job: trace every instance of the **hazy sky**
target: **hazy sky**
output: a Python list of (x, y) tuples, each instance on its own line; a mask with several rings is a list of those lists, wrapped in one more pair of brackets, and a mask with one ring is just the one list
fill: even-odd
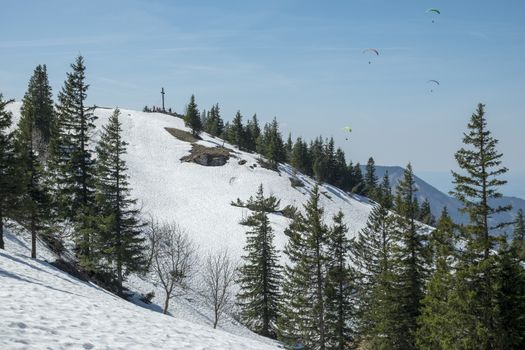
[[(75, 56), (81, 53), (86, 59), (90, 104), (140, 109), (145, 105), (160, 105), (160, 86), (166, 89), (166, 104), (181, 113), (191, 94), (195, 94), (199, 108), (207, 108), (219, 101), (223, 117), (229, 121), (238, 109), (248, 118), (256, 112), (263, 122), (277, 116), (285, 135), (291, 130), (293, 137), (334, 136), (337, 144), (345, 150), (348, 159), (364, 163), (371, 154), (379, 165), (404, 165), (411, 160), (417, 174), (442, 189), (449, 189), (449, 170), (455, 166), (453, 154), (459, 148), (465, 127), (478, 102), (485, 102), (490, 129), (499, 140), (511, 182), (503, 191), (507, 194), (525, 197), (525, 109), (522, 105), (525, 100), (525, 0), (460, 0), (352, 0), (330, 1), (281, 0), (269, 1), (142, 1), (132, 0), (48, 1), (0, 1), (0, 90), (6, 97), (21, 99), (32, 71), (37, 64), (47, 64), (51, 82), (56, 96)], [(355, 130), (348, 142), (341, 128), (349, 125)], [(370, 46), (381, 51), (378, 57), (361, 52)], [(431, 6), (440, 9), (441, 15), (425, 13)], [(429, 79), (440, 80), (441, 86), (432, 87)]]

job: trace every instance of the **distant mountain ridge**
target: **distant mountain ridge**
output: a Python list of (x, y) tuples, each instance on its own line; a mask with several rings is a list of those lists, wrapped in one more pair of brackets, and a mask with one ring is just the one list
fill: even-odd
[[(467, 217), (458, 210), (463, 206), (458, 200), (442, 192), (430, 184), (415, 175), (415, 182), (418, 189), (417, 198), (420, 204), (427, 198), (430, 202), (432, 213), (438, 219), (443, 208), (447, 207), (449, 213), (454, 220), (459, 223), (466, 223)], [(493, 225), (505, 222), (510, 222), (514, 221), (516, 213), (520, 208), (525, 211), (525, 200), (517, 197), (505, 196), (491, 202), (491, 206), (501, 206), (512, 205), (512, 210), (508, 212), (497, 214), (491, 223)], [(392, 188), (394, 189), (403, 176), (404, 168), (397, 166), (376, 166), (376, 175), (381, 179), (387, 171), (389, 175)], [(502, 230), (502, 233), (506, 232), (511, 233), (513, 228), (512, 226)], [(363, 174), (366, 170), (366, 166), (362, 166)]]

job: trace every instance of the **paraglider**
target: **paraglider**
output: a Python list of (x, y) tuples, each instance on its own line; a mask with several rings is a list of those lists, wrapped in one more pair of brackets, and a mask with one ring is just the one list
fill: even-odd
[[(371, 52), (377, 54), (375, 55), (379, 56), (379, 51), (376, 49), (372, 48), (368, 48), (364, 50), (363, 49), (363, 54), (368, 53), (366, 52)], [(367, 62), (370, 64), (371, 64), (371, 61)]]
[[(440, 85), (439, 81), (432, 79), (430, 80), (428, 80), (427, 83), (433, 83), (435, 85)], [(433, 92), (433, 89), (429, 90), (432, 92)]]
[(343, 132), (344, 130), (346, 134), (347, 132), (347, 137), (345, 138), (348, 142), (348, 133), (349, 135), (352, 131), (352, 128), (348, 126), (347, 126), (343, 128)]
[[(428, 13), (433, 13), (439, 15), (441, 14), (440, 10), (439, 10), (435, 8), (430, 8), (432, 9), (429, 9), (425, 12)], [(434, 19), (433, 18), (432, 23), (434, 23)]]

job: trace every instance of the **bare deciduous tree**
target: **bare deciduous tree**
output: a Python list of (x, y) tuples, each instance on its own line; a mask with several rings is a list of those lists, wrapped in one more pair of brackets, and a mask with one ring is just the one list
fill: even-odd
[(222, 314), (231, 309), (234, 304), (234, 293), (232, 289), (234, 285), (238, 269), (237, 264), (230, 258), (227, 249), (208, 255), (204, 264), (203, 273), (203, 285), (204, 287), (203, 294), (206, 301), (213, 309), (214, 313), (214, 318), (213, 327), (216, 328)]
[(147, 226), (145, 228), (145, 234), (147, 238), (149, 249), (147, 262), (146, 269), (147, 272), (151, 271), (155, 272), (153, 264), (155, 256), (158, 250), (159, 236), (160, 226), (159, 222), (156, 217), (150, 214), (147, 222)]
[(157, 227), (156, 236), (156, 247), (154, 255), (154, 273), (157, 279), (163, 287), (165, 292), (165, 300), (163, 312), (167, 313), (170, 299), (174, 296), (176, 286), (186, 288), (186, 283), (190, 278), (194, 270), (196, 263), (195, 245), (190, 239), (187, 233), (179, 225), (172, 223), (167, 223)]

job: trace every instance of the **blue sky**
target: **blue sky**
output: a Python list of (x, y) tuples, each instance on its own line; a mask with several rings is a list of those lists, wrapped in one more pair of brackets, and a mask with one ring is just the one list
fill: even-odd
[[(79, 53), (86, 57), (90, 104), (140, 109), (145, 105), (160, 105), (160, 86), (166, 88), (166, 104), (182, 112), (191, 94), (195, 94), (200, 108), (207, 108), (219, 101), (224, 119), (230, 119), (238, 109), (248, 118), (256, 112), (263, 122), (277, 116), (284, 132), (310, 139), (320, 134), (334, 137), (350, 159), (364, 163), (371, 154), (379, 165), (404, 165), (411, 161), (417, 174), (444, 190), (450, 189), (448, 172), (455, 167), (453, 154), (461, 145), (462, 133), (478, 102), (485, 102), (490, 129), (500, 141), (499, 150), (505, 154), (504, 163), (510, 170), (505, 194), (525, 197), (525, 109), (521, 106), (525, 98), (525, 1), (451, 0), (382, 0), (309, 1), (301, 0), (249, 1), (135, 1), (64, 1), (8, 1), (0, 0), (0, 89), (6, 97), (22, 98), (33, 69), (37, 64), (47, 64), (54, 93), (59, 91), (70, 64)], [(348, 124), (355, 130), (348, 142), (340, 129)], [(380, 50), (378, 58), (361, 52), (369, 46)], [(424, 12), (431, 7), (440, 8), (442, 15), (434, 15)], [(429, 78), (439, 80), (441, 85), (430, 90)]]

